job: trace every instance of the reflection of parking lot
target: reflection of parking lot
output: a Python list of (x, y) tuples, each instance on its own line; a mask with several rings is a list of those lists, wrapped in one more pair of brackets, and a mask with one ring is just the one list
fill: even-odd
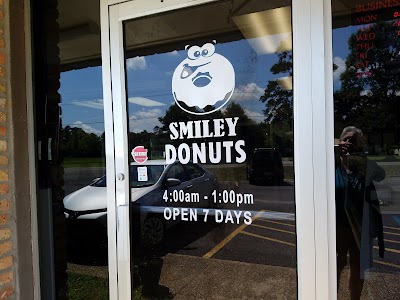
[(400, 176), (390, 176), (385, 178), (382, 182), (375, 183), (376, 188), (379, 200), (381, 201), (381, 209), (383, 213), (400, 213)]
[(378, 258), (378, 246), (374, 246), (374, 260), (377, 271), (384, 271), (400, 273), (400, 215), (384, 215), (383, 218), (384, 229), (385, 253), (385, 259)]
[[(294, 187), (290, 184), (283, 186), (265, 186), (251, 185), (246, 181), (235, 182), (231, 181), (222, 181), (220, 185), (220, 190), (234, 190), (238, 193), (254, 195), (254, 204), (240, 207), (241, 210), (251, 211), (253, 216), (260, 210), (272, 210), (286, 212), (285, 216), (275, 215), (275, 222), (279, 222), (280, 218), (291, 216), (289, 223), (293, 226), (289, 226), (265, 221), (272, 216), (262, 215), (255, 220), (251, 226), (247, 226), (246, 230), (241, 230), (233, 240), (214, 256), (226, 259), (269, 264), (282, 265), (281, 261), (290, 262), (290, 266), (295, 266), (295, 247), (288, 245), (295, 244), (295, 235), (285, 232), (294, 229)], [(237, 230), (242, 225), (207, 222), (182, 222), (167, 231), (166, 244), (166, 253), (178, 253), (200, 257), (203, 256)], [(72, 168), (65, 170), (65, 187), (68, 192), (75, 190), (89, 183), (104, 172), (104, 168)], [(228, 204), (223, 206), (222, 210), (239, 209), (236, 207), (232, 207)], [(281, 241), (280, 244), (274, 240)], [(269, 232), (267, 235), (264, 231)]]
[(202, 257), (234, 260), (244, 262), (264, 264), (291, 267), (296, 267), (296, 250), (295, 221), (289, 217), (283, 221), (277, 219), (273, 212), (269, 213), (261, 210), (258, 214), (253, 217), (253, 222), (249, 225), (243, 224), (237, 228)]
[[(270, 211), (277, 211), (290, 213), (294, 213), (295, 209), (294, 194), (294, 185), (285, 181), (285, 185), (279, 186), (257, 185), (251, 185), (246, 181), (233, 182), (229, 181), (225, 181), (220, 183), (220, 190), (234, 190), (238, 193), (247, 194), (252, 194), (254, 197), (254, 204), (245, 208), (246, 210), (259, 211), (263, 210)], [(231, 209), (232, 207), (227, 206), (225, 207)]]
[[(240, 209), (252, 211), (253, 220), (251, 225), (208, 222), (181, 222), (168, 230), (165, 243), (163, 274), (159, 281), (174, 291), (184, 294), (183, 300), (187, 296), (184, 292), (190, 293), (201, 286), (198, 280), (192, 279), (191, 275), (204, 277), (205, 290), (209, 289), (210, 278), (215, 278), (213, 294), (230, 295), (231, 288), (224, 288), (233, 285), (240, 287), (240, 291), (252, 292), (249, 288), (253, 284), (268, 286), (279, 276), (290, 273), (285, 278), (286, 282), (268, 290), (262, 295), (271, 295), (275, 292), (283, 291), (289, 285), (293, 290), (287, 298), (292, 300), (296, 285), (296, 240), (294, 190), (293, 183), (287, 181), (284, 186), (251, 185), (246, 181), (220, 181), (220, 190), (233, 190), (237, 193), (254, 194), (254, 204), (241, 206)], [(375, 299), (377, 288), (394, 296), (390, 299), (400, 299), (397, 283), (397, 278), (400, 271), (400, 216), (392, 214), (398, 212), (395, 199), (398, 199), (395, 188), (400, 185), (400, 178), (387, 177), (381, 185), (377, 184), (377, 190), (384, 201), (386, 196), (391, 200), (382, 205), (386, 251), (384, 259), (378, 258), (378, 248), (374, 248), (374, 267), (366, 276), (365, 293)], [(66, 170), (66, 189), (76, 189), (79, 185), (90, 183), (92, 179), (102, 174), (104, 169)], [(93, 261), (92, 251), (99, 251), (89, 247), (86, 256), (92, 259), (85, 262), (85, 254), (80, 246), (73, 261), (82, 264), (101, 264), (101, 261)], [(242, 277), (231, 277), (221, 278), (222, 274), (227, 274), (240, 271)], [(171, 274), (183, 277), (181, 282), (172, 279)], [(222, 210), (235, 209), (228, 204), (223, 206)], [(342, 294), (347, 295), (346, 283)], [(232, 299), (247, 298), (236, 295)], [(183, 283), (187, 284), (187, 288), (182, 288)], [(271, 281), (265, 280), (266, 276), (270, 277)], [(104, 262), (106, 257), (104, 252)], [(182, 266), (187, 266), (187, 270)]]
[[(221, 189), (233, 189), (240, 193), (252, 193), (254, 197), (254, 205), (244, 208), (253, 212), (264, 211), (261, 215), (255, 216), (252, 225), (189, 223), (177, 225), (168, 236), (177, 235), (176, 239), (172, 238), (169, 245), (174, 244), (172, 252), (196, 256), (200, 256), (265, 264), (296, 267), (296, 241), (294, 217), (294, 186), (289, 183), (284, 186), (261, 186), (251, 185), (246, 181), (234, 182), (224, 181), (219, 183)], [(375, 266), (377, 271), (400, 272), (400, 217), (389, 214), (395, 212), (393, 202), (389, 205), (383, 205), (382, 210), (384, 214), (386, 252), (384, 261), (377, 258)], [(92, 179), (104, 173), (104, 168), (77, 169), (66, 169), (66, 188), (68, 189), (75, 185), (90, 183)], [(386, 191), (385, 186), (388, 185), (392, 187), (400, 186), (400, 179), (393, 177), (385, 178), (384, 186), (377, 186), (378, 191), (382, 191), (381, 195), (385, 196)], [(287, 214), (273, 217), (270, 211), (279, 211)], [(390, 194), (393, 199), (393, 189)], [(289, 215), (293, 218), (284, 217)], [(231, 207), (224, 207), (225, 210)]]

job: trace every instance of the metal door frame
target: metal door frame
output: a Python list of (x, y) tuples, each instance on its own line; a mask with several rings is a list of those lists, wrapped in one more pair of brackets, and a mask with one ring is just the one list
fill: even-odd
[[(335, 207), (334, 203), (333, 150), (334, 146), (333, 127), (331, 16), (331, 3), (327, 0), (293, 0), (292, 7), (293, 50), (294, 122), (294, 154), (296, 214), (298, 293), (298, 299), (308, 300), (317, 299), (336, 299)], [(106, 142), (108, 234), (110, 299), (131, 299), (130, 247), (129, 230), (129, 181), (120, 179), (128, 172), (129, 160), (128, 153), (123, 149), (128, 149), (125, 83), (125, 69), (123, 42), (123, 21), (148, 15), (206, 3), (216, 2), (218, 0), (136, 0), (132, 1), (112, 0), (100, 0), (102, 49), (103, 84)]]

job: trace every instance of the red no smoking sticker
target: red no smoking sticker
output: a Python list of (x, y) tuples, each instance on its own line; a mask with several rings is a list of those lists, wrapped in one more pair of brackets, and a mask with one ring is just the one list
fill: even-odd
[(143, 147), (145, 146), (138, 146), (134, 148), (131, 153), (134, 160), (138, 163), (142, 163), (146, 162), (148, 158), (147, 154), (148, 150)]

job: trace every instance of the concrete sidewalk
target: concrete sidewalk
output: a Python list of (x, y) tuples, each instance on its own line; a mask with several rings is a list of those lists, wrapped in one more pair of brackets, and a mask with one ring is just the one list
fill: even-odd
[[(231, 261), (174, 254), (169, 254), (165, 256), (159, 284), (168, 287), (175, 300), (200, 300), (255, 299), (282, 300), (297, 299), (297, 278), (296, 269), (277, 266), (253, 264)], [(380, 299), (391, 300), (400, 300), (399, 277), (398, 273), (367, 272), (361, 300), (376, 300)], [(342, 274), (338, 296), (338, 300), (345, 300), (350, 299), (347, 285), (348, 269), (345, 269)]]
[(164, 257), (164, 261), (159, 284), (168, 287), (176, 300), (225, 299), (297, 299), (296, 273), (296, 269), (276, 266), (269, 266), (214, 259), (173, 254), (169, 254)]
[[(165, 296), (155, 297), (144, 297), (144, 299), (208, 300), (237, 300), (241, 299), (276, 300), (288, 300), (297, 299), (297, 278), (296, 269), (292, 268), (276, 266), (245, 263), (241, 262), (174, 254), (167, 254), (163, 259), (161, 274), (158, 283)], [(399, 278), (398, 273), (390, 273), (368, 272), (366, 278), (361, 300), (396, 300), (400, 299)], [(107, 267), (82, 266), (69, 263), (69, 271), (73, 272), (102, 277), (107, 277)], [(350, 299), (347, 287), (348, 269), (345, 269), (342, 274), (338, 296), (338, 300), (345, 300)], [(148, 290), (156, 290), (157, 286), (150, 286)]]

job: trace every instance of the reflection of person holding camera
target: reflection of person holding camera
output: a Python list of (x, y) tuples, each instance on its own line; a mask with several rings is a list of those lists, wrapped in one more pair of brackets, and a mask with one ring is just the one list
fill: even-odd
[(335, 177), (335, 183), (337, 250), (337, 269), (338, 287), (341, 274), (347, 263), (347, 254), (349, 254), (350, 262), (349, 285), (350, 299), (355, 300), (359, 300), (362, 292), (364, 280), (365, 270), (372, 267), (373, 255), (372, 251), (373, 247), (373, 239), (378, 237), (379, 252), (379, 256), (383, 257), (384, 250), (383, 239), (383, 231), (382, 220), (376, 191), (373, 181), (382, 181), (385, 177), (385, 171), (375, 162), (368, 160), (364, 151), (363, 135), (361, 130), (353, 126), (344, 128), (340, 137), (339, 150), (339, 154), (336, 158)]

